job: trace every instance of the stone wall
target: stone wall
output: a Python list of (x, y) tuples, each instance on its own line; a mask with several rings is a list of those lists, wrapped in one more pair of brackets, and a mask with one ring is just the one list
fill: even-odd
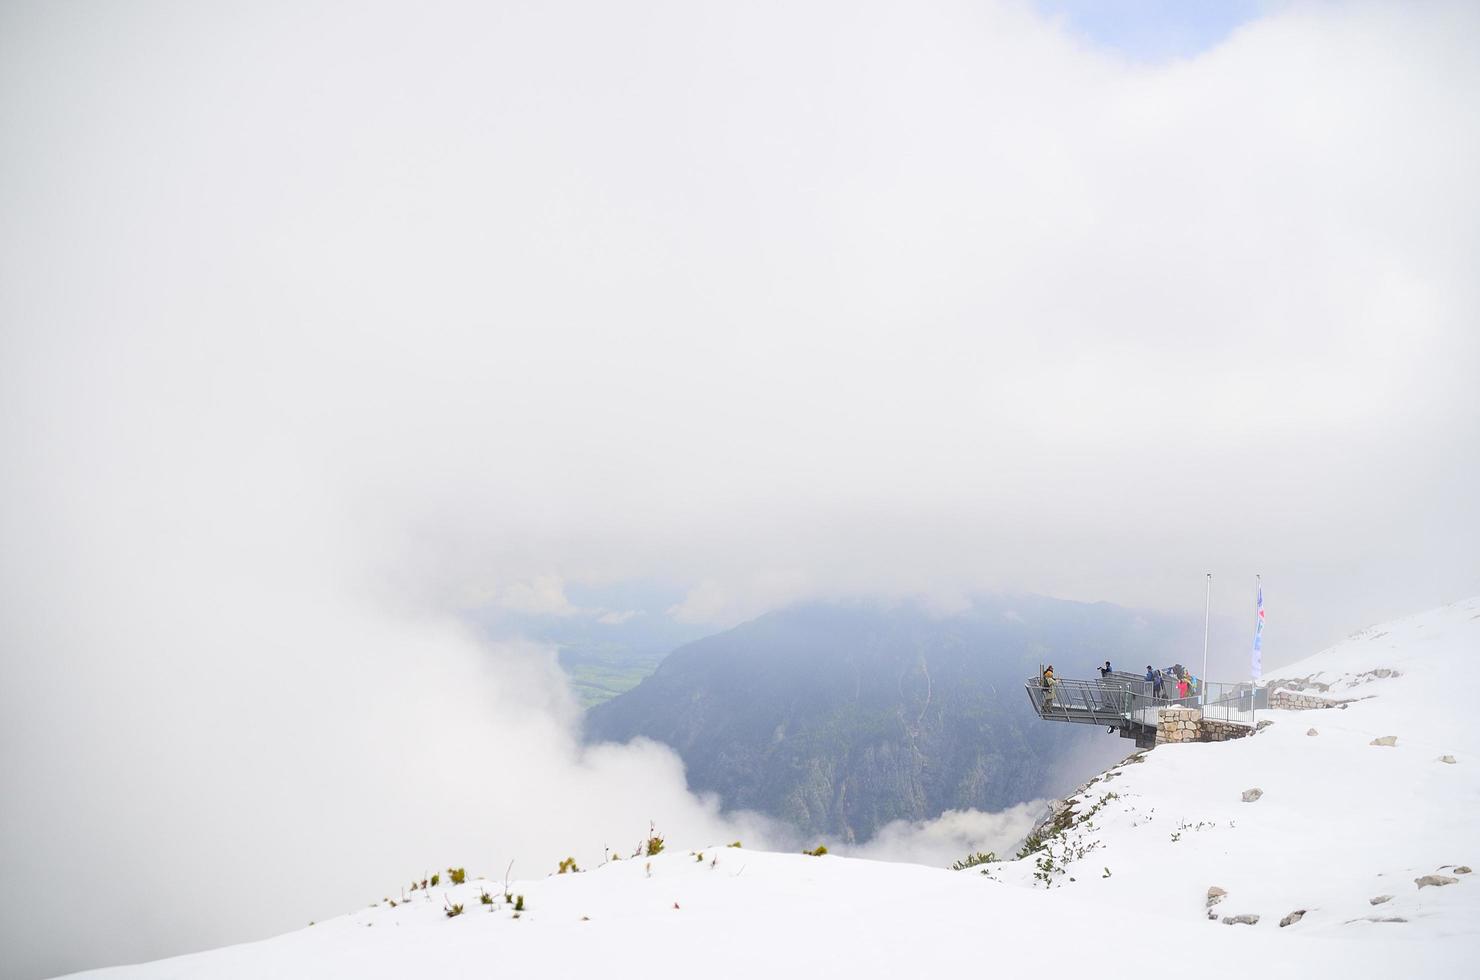
[(1202, 713), (1199, 709), (1180, 707), (1158, 709), (1157, 735), (1156, 740), (1157, 744), (1191, 742), (1200, 741)]
[(1252, 729), (1248, 725), (1205, 719), (1201, 723), (1201, 741), (1210, 742), (1215, 742), (1244, 737), (1252, 733)]
[(1252, 729), (1245, 725), (1203, 718), (1202, 711), (1194, 708), (1172, 707), (1158, 710), (1156, 743), (1218, 742), (1246, 736), (1252, 733)]
[(1281, 689), (1271, 692), (1269, 699), (1269, 707), (1273, 709), (1290, 710), (1306, 710), (1332, 708), (1344, 706), (1347, 702)]

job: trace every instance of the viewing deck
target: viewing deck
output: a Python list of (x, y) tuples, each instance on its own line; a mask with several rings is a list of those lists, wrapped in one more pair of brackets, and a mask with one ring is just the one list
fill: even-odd
[(1238, 684), (1205, 682), (1200, 692), (1185, 698), (1156, 697), (1152, 692), (1154, 686), (1142, 676), (1116, 671), (1100, 679), (1059, 679), (1054, 682), (1051, 695), (1039, 678), (1030, 679), (1025, 685), (1031, 704), (1040, 718), (1053, 721), (1104, 726), (1125, 738), (1134, 739), (1140, 748), (1155, 745), (1158, 720), (1163, 709), (1177, 707), (1197, 708), (1209, 720), (1252, 726), (1255, 708), (1267, 706), (1267, 693), (1246, 682)]

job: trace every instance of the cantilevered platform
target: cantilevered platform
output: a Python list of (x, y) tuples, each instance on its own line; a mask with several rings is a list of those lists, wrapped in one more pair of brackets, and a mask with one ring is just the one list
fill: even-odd
[(1252, 724), (1256, 698), (1265, 693), (1247, 684), (1232, 685), (1203, 683), (1205, 692), (1185, 699), (1154, 697), (1151, 685), (1144, 677), (1122, 672), (1113, 672), (1107, 676), (1096, 679), (1058, 679), (1048, 690), (1037, 677), (1030, 680), (1024, 685), (1035, 712), (1045, 720), (1103, 726), (1117, 732), (1121, 737), (1134, 739), (1139, 748), (1155, 745), (1157, 722), (1161, 709), (1177, 706), (1200, 707), (1206, 716), (1238, 724)]

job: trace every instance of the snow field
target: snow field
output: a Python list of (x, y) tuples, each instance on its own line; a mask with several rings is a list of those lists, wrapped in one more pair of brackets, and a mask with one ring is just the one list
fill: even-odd
[[(961, 872), (910, 865), (719, 847), (619, 860), (585, 872), (512, 882), (509, 891), (525, 896), (526, 910), (518, 919), (502, 900), (502, 880), (411, 892), (409, 903), (370, 908), (263, 942), (84, 975), (95, 980), (223, 980), (227, 978), (584, 977), (887, 977), (993, 973), (1059, 977), (1167, 970), (1204, 977), (1406, 977), (1432, 972), (1471, 976), (1480, 954), (1480, 876), (1455, 873), (1453, 865), (1480, 866), (1480, 720), (1467, 699), (1480, 690), (1480, 598), (1375, 628), (1275, 674), (1329, 684), (1326, 698), (1364, 698), (1341, 709), (1267, 712), (1274, 724), (1252, 737), (1224, 743), (1161, 746), (1094, 779), (1076, 799), (1078, 813), (1100, 809), (1047, 846), (1061, 870), (1042, 874), (1038, 855)], [(1437, 872), (1456, 878), (1455, 884), (1419, 889), (1413, 879)], [(1212, 885), (1227, 891), (1209, 920), (1205, 896)], [(1258, 914), (1257, 925), (1225, 925), (1223, 916)], [(463, 904), (465, 913), (450, 920), (443, 911), (447, 901)], [(1394, 748), (1369, 744), (1383, 734), (1399, 736)], [(499, 901), (490, 911), (477, 897), (484, 887)], [(1279, 920), (1298, 909), (1306, 916), (1284, 929)], [(1245, 804), (1241, 793), (1257, 786), (1263, 797)], [(1383, 679), (1367, 673), (1379, 667), (1398, 672)]]

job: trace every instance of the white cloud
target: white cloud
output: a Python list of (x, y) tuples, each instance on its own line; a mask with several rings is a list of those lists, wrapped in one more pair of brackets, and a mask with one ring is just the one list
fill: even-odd
[(544, 574), (535, 576), (528, 581), (516, 582), (507, 586), (494, 597), (492, 605), (508, 611), (527, 614), (565, 616), (574, 615), (582, 611), (570, 602), (564, 591), (564, 583), (558, 575)]
[(690, 589), (682, 601), (669, 608), (666, 613), (678, 622), (730, 626), (782, 605), (819, 592), (818, 585), (810, 581), (807, 574), (798, 570), (761, 569), (744, 575), (741, 580), (725, 583), (707, 579)]
[(851, 856), (947, 867), (969, 855), (981, 852), (994, 853), (1001, 859), (1011, 859), (1015, 848), (1047, 813), (1047, 801), (1038, 800), (1023, 803), (999, 812), (949, 810), (933, 821), (894, 821), (881, 828), (874, 839), (862, 845), (839, 850)]
[[(724, 623), (803, 596), (862, 592), (950, 597), (989, 587), (1199, 610), (1205, 571), (1266, 581), (1271, 665), (1368, 622), (1480, 591), (1478, 281), (1480, 224), (1474, 5), (1296, 5), (1249, 25), (1208, 55), (1153, 69), (1090, 53), (1015, 4), (446, 4), (369, 4), (349, 19), (306, 6), (94, 5), (80, 18), (53, 4), (7, 4), (0, 36), (0, 443), (0, 699), (0, 878), (80, 882), (111, 917), (79, 943), (67, 889), (14, 887), (0, 918), (0, 944), (52, 969), (245, 938), (368, 901), (430, 861), (539, 863), (658, 817), (674, 835), (713, 833), (713, 804), (688, 797), (673, 757), (649, 746), (582, 756), (548, 651), (479, 648), (450, 618), (474, 594), (535, 612), (571, 612), (563, 582), (696, 582), (674, 616)], [(1213, 611), (1244, 614), (1248, 588), (1218, 586)]]

